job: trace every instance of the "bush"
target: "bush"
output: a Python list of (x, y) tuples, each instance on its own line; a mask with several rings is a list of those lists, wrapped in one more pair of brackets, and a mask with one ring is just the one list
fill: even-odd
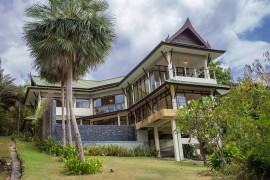
[(242, 159), (243, 158), (239, 149), (236, 145), (235, 143), (230, 143), (232, 144), (228, 144), (224, 147), (223, 148), (223, 154), (224, 162), (221, 158), (221, 155), (218, 155), (219, 152), (217, 151), (210, 155), (209, 158), (209, 165), (208, 165), (211, 170), (219, 170), (223, 171), (223, 167), (224, 167), (231, 164), (234, 158), (234, 160)]
[(76, 156), (65, 160), (64, 161), (65, 167), (67, 168), (68, 172), (68, 174), (81, 174), (79, 175), (88, 174), (92, 174), (100, 171), (101, 167), (102, 167), (102, 163), (100, 160), (93, 158), (88, 158), (84, 161), (82, 161)]
[(62, 160), (67, 159), (73, 158), (78, 155), (76, 153), (76, 148), (73, 146), (69, 147), (63, 147), (60, 154)]
[(123, 157), (138, 156), (153, 157), (157, 155), (156, 151), (152, 150), (148, 148), (143, 148), (142, 146), (138, 146), (133, 149), (129, 149), (129, 148), (116, 145), (103, 145), (101, 146), (90, 146), (86, 148), (85, 149), (85, 154), (91, 156), (116, 156)]

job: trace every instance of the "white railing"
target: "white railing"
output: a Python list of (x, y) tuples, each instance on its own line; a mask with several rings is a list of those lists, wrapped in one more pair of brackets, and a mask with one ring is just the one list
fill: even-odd
[[(173, 66), (173, 69), (172, 67), (174, 77), (176, 76), (189, 77), (200, 78), (211, 79), (211, 78), (216, 80), (216, 78), (215, 71), (211, 71), (213, 72), (213, 77), (210, 77), (210, 73), (209, 69), (203, 68), (186, 67), (179, 67)], [(182, 69), (182, 72), (178, 72), (177, 69), (180, 68)]]

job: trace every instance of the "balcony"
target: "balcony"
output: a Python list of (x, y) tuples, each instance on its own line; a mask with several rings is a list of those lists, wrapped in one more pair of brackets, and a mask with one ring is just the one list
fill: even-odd
[(94, 107), (94, 115), (106, 113), (111, 112), (117, 111), (125, 109), (125, 103), (116, 103), (118, 104), (105, 105), (107, 106)]
[(183, 81), (190, 82), (195, 82), (204, 83), (217, 84), (215, 73), (215, 71), (210, 72), (209, 69), (202, 68), (188, 67), (175, 67), (175, 66), (172, 68), (173, 72), (173, 80)]
[[(190, 82), (194, 82), (210, 84), (217, 84), (215, 73), (215, 71), (211, 71), (208, 69), (203, 68), (187, 67), (179, 67), (173, 66), (171, 70), (173, 71), (171, 72), (173, 77), (171, 78), (172, 80)], [(153, 82), (152, 87), (154, 87), (150, 90), (153, 90), (157, 88), (161, 85), (167, 80), (169, 79), (167, 74), (163, 73), (165, 74), (163, 74), (157, 78), (157, 80)]]

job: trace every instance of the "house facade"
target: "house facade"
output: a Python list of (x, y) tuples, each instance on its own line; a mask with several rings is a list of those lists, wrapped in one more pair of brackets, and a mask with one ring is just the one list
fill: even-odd
[[(87, 80), (79, 80), (73, 83), (74, 95), (74, 110), (84, 144), (110, 144), (117, 143), (139, 145), (147, 146), (151, 148), (155, 148), (158, 152), (159, 156), (174, 156), (177, 161), (184, 159), (183, 150), (183, 144), (199, 144), (195, 138), (190, 138), (186, 132), (176, 131), (176, 123), (175, 116), (178, 110), (190, 100), (199, 99), (203, 96), (210, 96), (228, 89), (230, 87), (218, 84), (214, 73), (208, 69), (208, 64), (226, 52), (222, 50), (212, 49), (209, 43), (203, 40), (193, 27), (188, 18), (183, 26), (173, 35), (161, 42), (133, 69), (125, 76), (101, 81)], [(31, 85), (27, 91), (25, 104), (36, 108), (41, 100), (46, 97), (50, 93), (55, 105), (52, 117), (54, 126), (52, 130), (52, 135), (56, 140), (60, 140), (61, 128), (59, 123), (61, 122), (61, 92), (59, 84), (50, 84), (38, 77), (31, 76)]]

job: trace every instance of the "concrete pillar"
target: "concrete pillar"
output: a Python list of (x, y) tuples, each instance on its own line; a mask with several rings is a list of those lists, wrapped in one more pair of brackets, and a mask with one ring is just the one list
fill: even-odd
[(173, 85), (171, 85), (170, 88), (172, 100), (172, 103), (173, 109), (177, 109), (177, 103), (175, 89)]
[(209, 75), (209, 71), (207, 63), (209, 62), (207, 61), (209, 60), (205, 59), (204, 64), (205, 73), (205, 77), (206, 79), (210, 79)]
[(126, 125), (129, 125), (128, 115), (127, 117), (126, 115)]
[(133, 104), (135, 104), (135, 97), (133, 84), (131, 85), (132, 89), (132, 92)]
[(94, 114), (93, 105), (93, 99), (91, 99), (93, 98), (89, 99), (89, 105), (90, 111), (90, 115), (93, 115)]
[(155, 142), (156, 150), (158, 153), (158, 157), (160, 157), (160, 148), (159, 139), (158, 128), (156, 125), (154, 128), (154, 134)]
[(127, 92), (125, 88), (125, 90), (124, 93), (125, 91), (124, 97), (125, 109), (128, 109), (127, 96)]
[(118, 118), (118, 126), (120, 126), (121, 125), (120, 116), (121, 115), (117, 114)]
[(177, 134), (178, 142), (179, 150), (180, 160), (184, 160), (183, 147), (181, 135), (181, 132), (179, 132), (179, 129)]
[(176, 161), (180, 161), (184, 159), (183, 155), (183, 151), (181, 139), (181, 135), (182, 134), (178, 133), (175, 132), (176, 128), (176, 124), (175, 119), (172, 119), (171, 122), (172, 131), (173, 139), (174, 149), (175, 157)]
[(80, 121), (80, 125), (83, 125), (82, 120), (81, 118)]
[(168, 72), (169, 76), (169, 79), (172, 79), (173, 77), (173, 71), (172, 62), (171, 57), (172, 59), (171, 54), (171, 52), (167, 52), (167, 58), (168, 68), (169, 74)]

